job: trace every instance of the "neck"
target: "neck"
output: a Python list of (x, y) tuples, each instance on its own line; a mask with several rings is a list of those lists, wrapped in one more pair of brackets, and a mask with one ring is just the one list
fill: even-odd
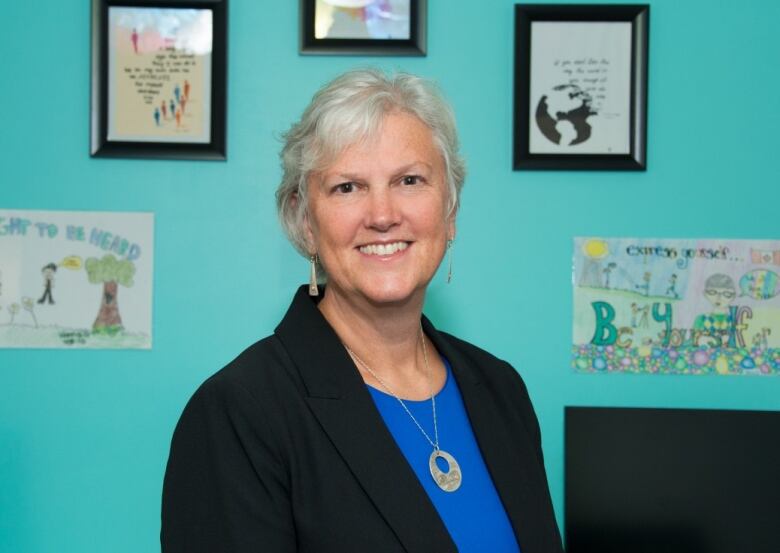
[(357, 353), (365, 348), (360, 344), (370, 344), (371, 351), (391, 350), (399, 354), (405, 350), (413, 354), (418, 346), (423, 298), (414, 298), (407, 301), (388, 305), (380, 305), (347, 296), (333, 287), (326, 287), (325, 294), (318, 306), (321, 312), (345, 344)]
[[(423, 297), (398, 304), (388, 305), (377, 305), (347, 297), (334, 287), (326, 287), (325, 294), (318, 307), (323, 315), (336, 332), (343, 343), (374, 371), (396, 394), (409, 399), (424, 399), (430, 396), (431, 386), (423, 358), (420, 326)], [(443, 382), (443, 376), (440, 372), (440, 362), (433, 361), (438, 357), (431, 342), (427, 341), (428, 355), (433, 375), (433, 385), (437, 389), (436, 383)], [(384, 391), (383, 387), (355, 361), (365, 382)]]

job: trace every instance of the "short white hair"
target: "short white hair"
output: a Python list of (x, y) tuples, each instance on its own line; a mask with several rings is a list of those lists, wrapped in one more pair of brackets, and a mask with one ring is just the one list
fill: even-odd
[(401, 72), (388, 75), (377, 69), (352, 70), (337, 77), (325, 85), (316, 93), (298, 121), (282, 136), (284, 144), (280, 154), (283, 176), (276, 193), (277, 210), (284, 231), (297, 250), (306, 257), (310, 255), (303, 225), (307, 208), (307, 182), (311, 173), (326, 168), (350, 145), (374, 136), (386, 115), (394, 111), (402, 111), (415, 116), (432, 131), (434, 143), (444, 159), (448, 198), (448, 213), (452, 215), (457, 209), (466, 172), (465, 163), (459, 152), (459, 144), (454, 113), (434, 83), (412, 74)]

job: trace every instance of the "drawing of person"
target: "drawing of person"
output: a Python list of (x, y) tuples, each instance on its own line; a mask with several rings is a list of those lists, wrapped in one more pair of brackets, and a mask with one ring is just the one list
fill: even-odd
[(180, 87), (178, 83), (176, 83), (174, 90), (174, 95), (177, 103), (180, 103), (181, 101), (180, 97), (181, 91)]
[(134, 28), (131, 35), (131, 39), (133, 46), (135, 54), (138, 54), (138, 44), (139, 36), (135, 28)]
[(631, 303), (631, 327), (633, 328), (637, 328), (637, 318), (639, 311), (639, 309), (636, 303)]
[(48, 299), (48, 304), (54, 304), (52, 293), (52, 289), (54, 285), (54, 274), (57, 269), (57, 265), (53, 263), (47, 263), (41, 270), (44, 280), (44, 292), (40, 299), (36, 302), (39, 304), (43, 304)]
[(163, 100), (161, 103), (161, 107), (163, 119), (167, 118), (167, 109), (166, 102)]
[(646, 305), (639, 309), (641, 315), (639, 321), (639, 327), (645, 328), (649, 328), (649, 320), (648, 318), (650, 306)]
[(184, 96), (185, 98), (189, 98), (190, 87), (190, 83), (185, 78), (184, 85)]
[(610, 287), (610, 275), (613, 270), (617, 267), (617, 263), (612, 262), (608, 264), (606, 268), (604, 268), (602, 272), (604, 273), (605, 277), (605, 282), (604, 287), (607, 289), (611, 288)]
[(174, 117), (175, 115), (176, 107), (173, 99), (171, 99), (170, 102), (169, 106), (170, 106), (171, 117)]
[(175, 114), (176, 124), (177, 127), (180, 127), (181, 123), (181, 110), (179, 109), (177, 109)]
[[(694, 322), (694, 330), (698, 331), (702, 336), (717, 337), (727, 334), (733, 323), (730, 308), (731, 303), (736, 297), (736, 288), (733, 280), (730, 276), (720, 273), (716, 273), (709, 276), (705, 282), (703, 296), (713, 305), (710, 313), (698, 315)], [(719, 345), (724, 342), (720, 340), (713, 345)]]
[(180, 105), (182, 113), (186, 112), (185, 111), (185, 106), (187, 101), (187, 97), (186, 96), (182, 96), (180, 100)]
[(672, 274), (669, 280), (669, 286), (666, 291), (666, 295), (672, 295), (675, 299), (679, 299), (679, 295), (676, 290), (677, 274)]
[(156, 125), (156, 126), (160, 126), (160, 110), (159, 108), (155, 108), (154, 113), (154, 117)]
[(649, 294), (649, 288), (651, 277), (651, 272), (645, 272), (643, 276), (643, 284), (638, 284), (634, 287), (643, 292), (643, 295), (647, 297)]

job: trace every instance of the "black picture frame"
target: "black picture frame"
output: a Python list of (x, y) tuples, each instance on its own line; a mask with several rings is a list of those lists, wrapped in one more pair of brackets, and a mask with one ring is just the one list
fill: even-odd
[(354, 55), (377, 56), (426, 56), (427, 50), (427, 0), (410, 0), (410, 39), (372, 39), (350, 38), (315, 38), (315, 29), (316, 0), (300, 0), (299, 45), (299, 52), (303, 55)]
[[(227, 60), (227, 18), (228, 0), (92, 0), (90, 147), (90, 156), (98, 157), (206, 160), (226, 160)], [(160, 139), (120, 135), (120, 139), (110, 136), (110, 86), (109, 11), (113, 7), (140, 11), (149, 9), (202, 10), (211, 10), (212, 40), (208, 74), (211, 83), (202, 83), (200, 87), (193, 86), (193, 92), (202, 92), (202, 100), (198, 121), (202, 136), (188, 136), (182, 131), (182, 140), (177, 140), (175, 135), (169, 135)], [(178, 107), (170, 112), (169, 120), (175, 120), (174, 111), (180, 111)], [(137, 38), (133, 37), (133, 46), (138, 54)], [(185, 113), (185, 106), (180, 103), (181, 111)], [(175, 100), (179, 102), (178, 92)], [(160, 95), (160, 102), (165, 103)]]
[[(605, 5), (517, 4), (515, 11), (513, 170), (646, 170), (648, 52), (649, 4)], [(609, 140), (596, 146), (569, 148), (574, 144), (584, 144), (591, 135), (591, 127), (581, 115), (574, 116), (575, 139), (562, 147), (554, 141), (556, 133), (542, 130), (544, 120), (559, 123), (571, 112), (557, 112), (551, 118), (546, 96), (532, 95), (533, 79), (545, 82), (555, 79), (555, 71), (561, 71), (557, 61), (547, 57), (540, 45), (576, 40), (577, 33), (566, 33), (558, 37), (554, 35), (574, 29), (578, 23), (606, 23), (619, 22), (630, 23), (630, 53), (627, 59), (623, 51), (616, 54), (621, 66), (630, 63), (630, 83), (624, 83), (625, 72), (618, 74), (620, 85), (612, 85), (623, 90), (625, 94), (611, 94), (620, 98), (619, 105), (626, 107), (623, 111), (617, 110), (607, 114), (611, 122), (620, 121), (621, 132), (610, 131)], [(548, 90), (570, 90), (560, 93), (571, 99), (578, 95), (582, 101), (588, 103), (588, 116), (599, 113), (590, 111), (591, 92), (581, 90), (576, 83), (576, 78)], [(612, 59), (587, 57), (573, 60), (586, 65), (580, 68), (588, 72), (588, 64), (595, 60), (593, 71), (597, 71), (599, 63), (604, 63), (604, 73), (613, 69), (608, 66)], [(544, 60), (547, 74), (532, 74), (532, 55)], [(595, 88), (588, 81), (588, 89), (599, 90), (597, 98), (609, 97), (610, 91), (603, 92), (604, 88)], [(537, 21), (551, 24), (538, 27), (539, 37), (533, 37), (533, 26)], [(604, 29), (624, 26), (587, 26), (580, 25), (579, 29)], [(605, 145), (610, 141), (619, 146), (615, 151)], [(532, 53), (532, 42), (537, 41), (536, 53)], [(546, 69), (556, 64), (556, 69)], [(597, 151), (581, 151), (590, 148)], [(619, 104), (614, 102), (609, 107)]]

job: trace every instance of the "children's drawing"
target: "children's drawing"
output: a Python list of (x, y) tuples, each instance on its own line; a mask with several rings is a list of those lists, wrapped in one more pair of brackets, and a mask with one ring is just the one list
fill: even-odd
[(572, 366), (575, 371), (590, 373), (736, 374), (780, 375), (780, 241), (760, 240), (725, 240), (601, 238), (574, 238), (574, 300)]
[(210, 124), (211, 110), (211, 63), (213, 32), (212, 11), (208, 9), (156, 8), (110, 6), (109, 11), (108, 44), (109, 75), (108, 88), (108, 140), (125, 141), (209, 143), (211, 138)]
[(52, 293), (54, 275), (57, 269), (57, 265), (54, 263), (49, 263), (41, 269), (44, 279), (44, 293), (38, 301), (39, 305), (45, 303), (48, 298), (48, 304), (54, 304)]
[(127, 259), (119, 260), (112, 254), (108, 254), (99, 259), (93, 257), (88, 259), (85, 264), (85, 269), (90, 283), (103, 285), (99, 311), (92, 327), (93, 332), (98, 332), (114, 334), (120, 331), (123, 327), (118, 305), (118, 286), (131, 287), (133, 283), (133, 276), (135, 272), (135, 265)]
[(148, 213), (34, 211), (0, 209), (0, 348), (150, 348), (152, 339), (151, 327), (153, 256), (153, 215)]

